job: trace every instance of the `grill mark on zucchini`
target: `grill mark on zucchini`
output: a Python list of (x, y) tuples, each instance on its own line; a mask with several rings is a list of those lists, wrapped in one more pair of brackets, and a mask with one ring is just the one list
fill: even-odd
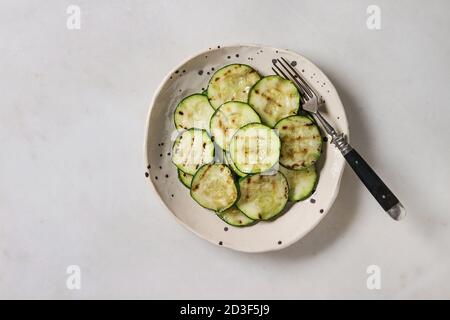
[(179, 169), (177, 170), (178, 174), (178, 177), (180, 181), (185, 187), (190, 188), (193, 176), (185, 173)]
[(209, 121), (214, 111), (214, 110), (210, 104), (208, 99), (205, 95), (197, 93), (184, 98), (180, 102), (177, 106), (174, 112), (174, 120), (175, 126), (177, 130), (194, 128), (201, 129), (209, 129)]
[(243, 213), (252, 219), (258, 220), (271, 220), (282, 212), (288, 200), (288, 192), (289, 188), (287, 180), (281, 172), (278, 172), (273, 175), (264, 175), (258, 174), (240, 179), (239, 183), (241, 196), (236, 205)]
[(288, 181), (289, 189), (288, 194), (289, 200), (294, 202), (303, 200), (307, 198), (312, 194), (317, 183), (318, 177), (316, 170), (314, 165), (300, 170), (291, 170), (284, 167), (280, 165), (279, 169), (284, 175)]
[[(178, 136), (173, 145), (172, 158), (172, 162), (182, 171), (188, 174), (193, 175), (201, 165), (212, 162), (214, 158), (214, 145), (206, 131), (207, 130), (194, 129), (190, 129), (183, 132)], [(195, 140), (199, 138), (199, 142)]]
[(221, 212), (231, 207), (235, 203), (238, 198), (239, 190), (233, 178), (230, 168), (223, 164), (208, 164), (201, 167), (193, 177), (191, 185), (191, 195), (194, 200), (204, 207), (219, 212)]
[(201, 179), (202, 178), (203, 178), (211, 168), (213, 166), (210, 165), (206, 167), (206, 168), (202, 173)]
[[(230, 153), (231, 159), (239, 171), (246, 173), (257, 173), (266, 171), (270, 169), (278, 162), (280, 146), (280, 141), (274, 130), (262, 124), (255, 123), (251, 123), (238, 130), (233, 137), (230, 144)], [(264, 158), (262, 158), (261, 153), (262, 149), (265, 151)]]
[(215, 138), (217, 145), (224, 150), (228, 150), (230, 140), (236, 131), (240, 128), (249, 123), (260, 123), (260, 119), (257, 113), (246, 103), (237, 101), (235, 102), (226, 102), (217, 109), (211, 118), (210, 123), (210, 132)]
[(320, 157), (322, 145), (322, 140), (319, 129), (313, 121), (308, 117), (296, 115), (297, 116), (291, 116), (281, 120), (276, 124), (275, 128), (279, 130), (279, 135), (281, 142), (280, 164), (289, 169), (299, 170), (313, 165), (318, 159)]
[(294, 84), (290, 81), (275, 75), (262, 78), (252, 88), (249, 93), (248, 103), (257, 111), (264, 123), (272, 127), (281, 119), (297, 113), (300, 105), (300, 95)]
[(220, 218), (226, 223), (232, 226), (239, 227), (243, 227), (250, 226), (258, 222), (252, 219), (251, 219), (241, 212), (236, 206), (232, 206), (232, 207), (220, 213), (217, 213), (218, 217)]
[(207, 92), (208, 97), (214, 109), (217, 109), (219, 106), (228, 101), (236, 101), (247, 102), (249, 89), (261, 78), (256, 71), (248, 65), (240, 64), (233, 64), (224, 67), (215, 72), (208, 85)]
[[(268, 95), (264, 93), (262, 93), (259, 95), (263, 97), (267, 100), (273, 103), (279, 107), (281, 107), (283, 106), (271, 97)], [(259, 94), (259, 91), (255, 91), (256, 94)], [(271, 109), (267, 107), (266, 109), (270, 110), (268, 109)]]

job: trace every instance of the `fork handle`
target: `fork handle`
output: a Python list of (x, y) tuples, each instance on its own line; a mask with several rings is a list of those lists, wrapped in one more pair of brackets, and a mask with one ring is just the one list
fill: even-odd
[(357, 151), (350, 147), (351, 148), (344, 156), (348, 163), (360, 179), (371, 193), (386, 212), (395, 220), (399, 220), (403, 218), (405, 214), (405, 210), (397, 198), (389, 188), (385, 184), (369, 165), (359, 154)]
[(352, 147), (346, 140), (344, 134), (335, 132), (335, 130), (318, 111), (314, 113), (323, 126), (325, 130), (332, 138), (331, 142), (339, 149), (349, 164), (360, 179), (382, 207), (394, 220), (400, 220), (405, 216), (406, 212), (404, 208), (397, 198), (381, 179), (360, 155)]
[(346, 140), (344, 134), (335, 132), (335, 130), (318, 111), (315, 114), (323, 126), (325, 130), (332, 138), (331, 142), (339, 149), (349, 164), (360, 179), (382, 207), (394, 220), (401, 220), (406, 215), (406, 211), (395, 195), (393, 193), (385, 184), (369, 165)]

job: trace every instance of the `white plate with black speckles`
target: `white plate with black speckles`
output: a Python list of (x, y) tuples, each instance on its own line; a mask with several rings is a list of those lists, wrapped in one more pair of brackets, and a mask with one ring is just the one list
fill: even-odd
[(234, 45), (232, 46), (218, 46), (199, 53), (180, 64), (164, 79), (155, 94), (148, 113), (145, 146), (145, 176), (165, 206), (178, 222), (200, 237), (217, 245), (245, 252), (263, 252), (282, 249), (299, 240), (314, 228), (326, 215), (336, 198), (345, 164), (345, 160), (336, 148), (325, 141), (322, 155), (318, 164), (319, 179), (314, 193), (307, 200), (293, 204), (288, 211), (273, 222), (260, 222), (253, 226), (241, 228), (229, 226), (210, 211), (201, 207), (190, 197), (189, 190), (180, 183), (177, 177), (177, 170), (171, 161), (171, 148), (176, 132), (173, 120), (174, 109), (182, 98), (194, 93), (201, 92), (205, 89), (212, 74), (221, 67), (233, 63), (242, 63), (250, 65), (262, 75), (272, 75), (271, 60), (282, 56), (295, 65), (298, 71), (302, 73), (325, 101), (323, 115), (339, 131), (348, 135), (348, 124), (344, 108), (333, 85), (319, 68), (300, 54), (288, 50), (256, 45)]

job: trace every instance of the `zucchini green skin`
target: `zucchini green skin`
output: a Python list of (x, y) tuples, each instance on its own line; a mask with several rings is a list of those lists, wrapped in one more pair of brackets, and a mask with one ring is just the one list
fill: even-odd
[(300, 94), (298, 90), (292, 82), (276, 75), (271, 75), (261, 79), (251, 88), (248, 99), (248, 102), (260, 116), (263, 122), (270, 127), (274, 127), (279, 120), (298, 113), (300, 106)]
[(215, 152), (214, 145), (206, 130), (202, 130), (193, 128), (180, 133), (175, 140), (172, 149), (172, 161), (178, 169), (193, 176), (201, 166), (205, 164), (210, 163), (214, 160), (214, 156)]
[(202, 94), (197, 93), (186, 97), (181, 100), (177, 106), (174, 111), (174, 123), (177, 130), (184, 130), (193, 128), (209, 130), (209, 122), (211, 117), (215, 111), (210, 104), (208, 98)]
[(213, 108), (216, 109), (224, 103), (230, 101), (239, 101), (247, 103), (250, 88), (261, 78), (257, 71), (250, 66), (245, 64), (231, 64), (226, 66), (225, 66), (215, 72), (208, 83), (207, 92), (208, 97)]
[(193, 177), (192, 175), (185, 173), (179, 169), (177, 169), (178, 174), (178, 178), (183, 185), (189, 189), (190, 189), (191, 184)]
[(260, 174), (250, 175), (239, 180), (239, 185), (241, 196), (235, 205), (246, 215), (253, 220), (272, 220), (282, 213), (288, 201), (289, 191), (289, 186), (286, 178), (280, 171), (273, 175), (264, 175)]
[(317, 171), (314, 165), (304, 169), (300, 170), (291, 170), (284, 167), (280, 165), (279, 170), (283, 173), (286, 178), (288, 182), (289, 188), (289, 201), (296, 202), (304, 200), (310, 196), (313, 192), (317, 184), (318, 178)]
[[(309, 118), (313, 123), (317, 124), (317, 123), (312, 114), (312, 113), (306, 111), (301, 108), (300, 109), (297, 114), (299, 116), (303, 116)], [(281, 118), (280, 122), (282, 120)]]
[(322, 144), (322, 139), (318, 125), (308, 117), (296, 115), (285, 118), (279, 121), (275, 127), (278, 131), (281, 142), (280, 164), (289, 169), (296, 170), (300, 170), (311, 166), (317, 162), (321, 154)]
[(230, 143), (230, 156), (232, 161), (238, 170), (245, 174), (260, 173), (269, 170), (278, 162), (280, 156), (281, 144), (279, 137), (274, 130), (262, 124), (256, 123), (252, 123), (246, 125), (238, 130), (234, 135)]
[(194, 176), (191, 183), (190, 194), (193, 199), (201, 206), (208, 209), (213, 210), (220, 213), (233, 206), (239, 198), (240, 194), (238, 185), (234, 179), (231, 169), (227, 165), (221, 164), (206, 164), (199, 169)]
[(247, 174), (242, 172), (237, 168), (233, 162), (229, 153), (227, 152), (225, 155), (225, 160), (226, 162), (231, 168), (239, 177), (243, 177), (247, 176)]
[(230, 208), (222, 212), (218, 213), (217, 212), (217, 216), (223, 220), (226, 223), (232, 226), (237, 227), (246, 227), (251, 226), (258, 222), (258, 221), (251, 219), (248, 217), (234, 205)]
[(315, 124), (317, 124), (316, 120), (314, 118), (310, 113), (306, 112), (301, 112), (303, 113), (299, 113), (296, 115), (304, 116), (308, 118)]
[(229, 143), (234, 133), (246, 124), (253, 123), (260, 123), (261, 121), (259, 116), (253, 108), (246, 103), (238, 101), (230, 101), (221, 105), (214, 113), (211, 117), (209, 125), (210, 132), (214, 139), (215, 143), (224, 150), (228, 150)]

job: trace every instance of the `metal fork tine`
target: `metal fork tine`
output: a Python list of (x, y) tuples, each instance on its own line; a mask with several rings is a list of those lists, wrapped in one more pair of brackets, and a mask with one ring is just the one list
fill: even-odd
[[(296, 82), (298, 88), (300, 92), (300, 99), (302, 104), (304, 103), (305, 99), (309, 101), (309, 97), (305, 92), (300, 84), (296, 81), (295, 77), (292, 77), (291, 75), (292, 81)], [(279, 72), (280, 73), (284, 78), (289, 80), (290, 78), (279, 68), (275, 62), (273, 62), (274, 67), (279, 71), (277, 72), (273, 67), (272, 69), (276, 74), (280, 76)], [(278, 58), (276, 61), (280, 62), (279, 61)], [(281, 62), (280, 63), (281, 65)]]
[(275, 74), (281, 77), (283, 77), (285, 76), (274, 68), (273, 67), (271, 68)]
[[(274, 62), (274, 67), (276, 68), (275, 70), (272, 66), (272, 70), (279, 76), (285, 77), (284, 78), (289, 80), (289, 78)], [(302, 89), (299, 86), (300, 96), (300, 101), (303, 105), (305, 101), (305, 95)], [(307, 95), (306, 98), (308, 98)]]
[(279, 76), (281, 76), (278, 72), (277, 70), (272, 67), (273, 68), (271, 68), (274, 73)]
[[(284, 77), (285, 79), (289, 79), (289, 78), (275, 63), (274, 65), (275, 69), (273, 67), (272, 70), (274, 70), (277, 74), (278, 75)], [(278, 72), (275, 70), (276, 69), (278, 70)]]
[[(303, 78), (297, 71), (294, 67), (292, 67), (284, 57), (281, 57), (281, 58), (292, 72), (296, 73), (294, 74), (296, 75), (292, 77), (299, 79), (303, 85), (304, 90), (309, 92), (312, 95), (311, 98), (314, 96), (318, 97), (317, 96), (314, 91)], [(284, 68), (286, 68), (284, 64), (282, 64)]]
[(296, 77), (296, 75), (291, 72), (290, 69), (292, 69), (289, 65), (289, 64), (286, 60), (282, 58), (285, 63), (285, 64), (281, 61), (278, 58), (277, 60), (290, 75), (292, 79), (296, 82), (299, 87), (303, 89), (307, 96), (308, 101), (309, 99), (314, 97), (314, 94), (309, 90), (310, 88), (304, 85), (303, 80), (302, 82), (303, 79)]

